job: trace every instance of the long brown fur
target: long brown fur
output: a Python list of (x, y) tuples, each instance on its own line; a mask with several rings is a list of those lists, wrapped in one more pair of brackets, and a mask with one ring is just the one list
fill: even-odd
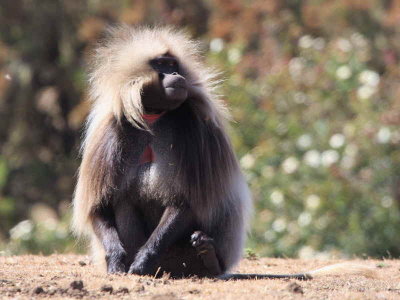
[(175, 179), (168, 182), (158, 177), (146, 192), (151, 192), (165, 201), (178, 190), (196, 207), (196, 214), (205, 226), (210, 226), (221, 213), (228, 212), (237, 215), (239, 227), (235, 244), (237, 249), (231, 260), (236, 262), (240, 256), (245, 234), (245, 229), (251, 206), (250, 196), (223, 126), (230, 117), (229, 112), (216, 93), (218, 82), (216, 72), (204, 66), (201, 60), (198, 43), (190, 40), (184, 32), (169, 28), (157, 28), (120, 26), (109, 29), (107, 36), (96, 48), (89, 67), (89, 93), (92, 104), (92, 109), (87, 121), (85, 137), (82, 147), (82, 159), (73, 204), (73, 228), (77, 234), (88, 234), (94, 239), (91, 222), (91, 215), (95, 209), (106, 202), (112, 193), (120, 188), (116, 180), (122, 176), (121, 154), (122, 148), (118, 127), (126, 120), (135, 128), (153, 134), (142, 117), (144, 111), (141, 100), (141, 92), (144, 86), (154, 81), (154, 75), (146, 62), (151, 58), (167, 53), (179, 58), (181, 71), (187, 81), (191, 96), (186, 100), (187, 115), (192, 115), (192, 121), (188, 121), (195, 134), (184, 128), (180, 129), (183, 137), (173, 152), (177, 165), (172, 173), (161, 174), (166, 178), (170, 177)]

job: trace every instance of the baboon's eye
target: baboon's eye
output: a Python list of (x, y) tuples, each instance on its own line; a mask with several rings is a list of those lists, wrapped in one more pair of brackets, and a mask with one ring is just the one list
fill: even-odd
[(176, 58), (168, 56), (162, 56), (153, 59), (149, 62), (155, 71), (162, 73), (170, 74), (175, 72), (179, 72), (179, 65), (176, 59)]

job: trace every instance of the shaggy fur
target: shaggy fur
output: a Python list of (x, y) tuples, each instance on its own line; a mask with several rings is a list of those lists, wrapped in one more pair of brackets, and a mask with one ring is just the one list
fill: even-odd
[[(219, 100), (215, 92), (217, 86), (216, 73), (202, 64), (198, 44), (187, 37), (183, 32), (168, 28), (141, 28), (117, 27), (109, 30), (107, 38), (98, 45), (90, 63), (89, 91), (92, 107), (87, 123), (85, 138), (82, 146), (83, 156), (74, 198), (73, 225), (76, 232), (80, 234), (85, 233), (89, 235), (96, 250), (102, 250), (92, 229), (93, 215), (96, 210), (111, 203), (111, 207), (118, 202), (141, 203), (145, 201), (165, 207), (169, 205), (188, 205), (193, 212), (199, 228), (212, 236), (224, 261), (224, 270), (229, 269), (239, 260), (245, 238), (246, 226), (251, 206), (250, 196), (223, 125), (230, 117), (225, 105)], [(181, 74), (186, 78), (189, 88), (189, 97), (178, 109), (168, 112), (151, 128), (143, 119), (143, 106), (141, 100), (141, 92), (145, 86), (155, 81), (156, 75), (147, 63), (150, 59), (167, 53), (179, 59)], [(139, 157), (148, 143), (152, 145), (157, 158), (151, 165), (139, 166)]]

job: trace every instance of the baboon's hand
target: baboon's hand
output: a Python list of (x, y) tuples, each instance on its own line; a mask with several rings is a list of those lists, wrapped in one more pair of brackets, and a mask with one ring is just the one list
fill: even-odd
[(214, 242), (212, 238), (211, 238), (203, 232), (201, 231), (196, 231), (191, 235), (191, 239), (190, 241), (193, 247), (195, 247), (198, 253), (200, 254), (206, 252), (210, 250), (214, 250)]
[(124, 253), (113, 253), (115, 254), (106, 255), (107, 271), (109, 273), (124, 273), (126, 272), (126, 268), (124, 263), (123, 262), (125, 255)]
[(132, 263), (128, 271), (129, 274), (144, 275), (145, 275), (144, 269), (142, 265), (136, 263)]
[(141, 249), (137, 254), (134, 261), (131, 265), (128, 271), (129, 274), (145, 275), (149, 275), (154, 273), (154, 266), (155, 258), (150, 252), (145, 250), (146, 249)]
[(116, 273), (125, 273), (125, 265), (121, 262), (115, 262), (117, 263), (109, 264), (108, 264), (107, 268), (107, 272), (111, 274)]

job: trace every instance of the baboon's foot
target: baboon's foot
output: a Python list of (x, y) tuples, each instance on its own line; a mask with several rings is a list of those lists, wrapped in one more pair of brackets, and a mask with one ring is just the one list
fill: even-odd
[(222, 273), (219, 261), (216, 254), (215, 247), (213, 239), (201, 231), (196, 231), (191, 235), (191, 239), (190, 241), (192, 246), (196, 249), (197, 253), (201, 258), (205, 266), (213, 276), (219, 275)]

